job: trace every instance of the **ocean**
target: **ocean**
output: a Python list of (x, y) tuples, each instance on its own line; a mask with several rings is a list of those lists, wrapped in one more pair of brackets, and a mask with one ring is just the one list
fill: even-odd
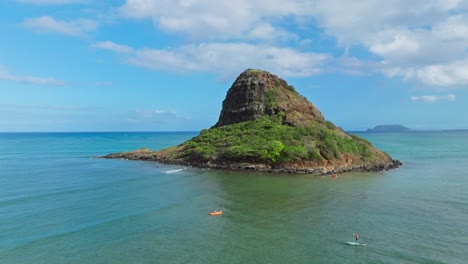
[[(166, 166), (152, 162), (99, 159), (95, 156), (145, 147), (159, 149), (175, 145), (195, 136), (196, 132), (152, 133), (0, 133), (0, 263), (270, 263), (468, 263), (468, 132), (464, 131), (371, 134), (357, 133), (404, 164), (401, 168), (387, 172), (339, 174), (337, 178), (303, 175), (273, 175), (205, 170), (180, 166)], [(345, 245), (347, 241), (352, 241), (354, 232), (359, 234), (359, 242), (368, 244), (358, 247)], [(211, 217), (207, 213), (217, 209), (225, 211), (222, 216)]]

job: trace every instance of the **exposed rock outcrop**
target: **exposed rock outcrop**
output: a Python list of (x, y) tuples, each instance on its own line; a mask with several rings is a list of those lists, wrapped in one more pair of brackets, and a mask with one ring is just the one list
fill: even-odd
[(293, 126), (298, 126), (305, 127), (312, 121), (323, 123), (325, 120), (321, 112), (311, 103), (305, 98), (297, 93), (293, 86), (287, 85), (287, 82), (268, 72), (254, 69), (249, 69), (240, 74), (231, 87), (228, 92), (226, 98), (223, 102), (223, 107), (218, 121), (214, 127), (233, 124), (256, 119), (265, 115), (284, 114), (284, 123)]

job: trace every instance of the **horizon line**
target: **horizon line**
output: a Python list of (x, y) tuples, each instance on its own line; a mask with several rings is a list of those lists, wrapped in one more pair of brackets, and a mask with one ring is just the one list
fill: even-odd
[[(130, 131), (0, 131), (0, 134), (17, 133), (195, 133), (205, 129), (200, 130), (162, 130), (158, 131), (154, 130)], [(461, 129), (412, 129), (405, 131), (400, 131), (376, 132), (364, 130), (345, 130), (343, 131), (351, 133), (354, 132), (358, 132), (381, 133), (395, 133), (416, 132), (420, 132), (443, 131), (468, 131), (468, 128)]]

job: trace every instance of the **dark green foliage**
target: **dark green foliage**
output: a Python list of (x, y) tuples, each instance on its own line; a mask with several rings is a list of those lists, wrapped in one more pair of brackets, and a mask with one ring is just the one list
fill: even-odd
[[(304, 146), (285, 146), (284, 150), (283, 151), (283, 160), (286, 161), (293, 161), (305, 159), (309, 159), (309, 150)], [(319, 158), (320, 156), (316, 157), (314, 158)]]
[(272, 163), (275, 163), (282, 153), (281, 153), (284, 149), (285, 148), (284, 144), (280, 141), (276, 140), (270, 140), (265, 146), (263, 150), (262, 148), (262, 154), (261, 158), (262, 160), (266, 160)]
[(200, 161), (218, 160), (244, 162), (255, 162), (275, 164), (283, 162), (292, 162), (305, 159), (320, 162), (325, 158), (329, 160), (339, 158), (345, 153), (362, 155), (366, 158), (372, 158), (372, 152), (370, 143), (356, 136), (350, 136), (340, 131), (331, 129), (317, 122), (307, 127), (293, 127), (282, 124), (282, 115), (271, 116), (265, 116), (258, 119), (201, 131), (200, 135), (188, 141), (182, 145), (184, 150), (178, 156)]

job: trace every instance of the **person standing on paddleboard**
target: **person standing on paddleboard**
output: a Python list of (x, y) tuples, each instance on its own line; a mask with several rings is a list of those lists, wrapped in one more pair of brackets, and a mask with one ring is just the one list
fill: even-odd
[(359, 236), (356, 232), (354, 235), (354, 239), (357, 244), (358, 242), (358, 240)]

